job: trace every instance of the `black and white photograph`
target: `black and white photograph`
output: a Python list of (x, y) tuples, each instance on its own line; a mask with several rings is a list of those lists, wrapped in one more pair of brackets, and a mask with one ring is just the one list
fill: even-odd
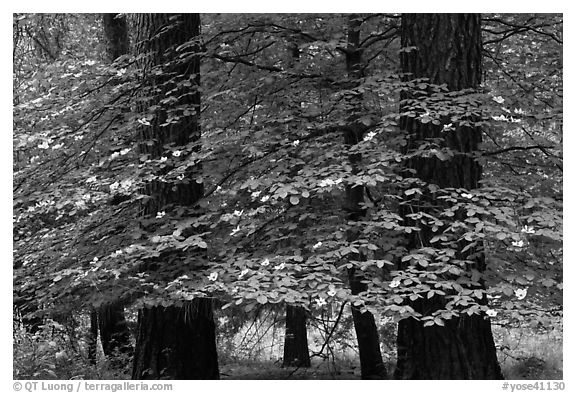
[(563, 234), (563, 13), (338, 13), (318, 13), (83, 13), (13, 12), (12, 113), (12, 391), (188, 391), (156, 380), (380, 380), (384, 389), (394, 380), (492, 380), (493, 391), (570, 391), (564, 381)]

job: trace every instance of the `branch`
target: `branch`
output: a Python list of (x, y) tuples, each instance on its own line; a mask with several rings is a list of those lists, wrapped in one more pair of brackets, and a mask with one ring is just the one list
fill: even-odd
[(510, 147), (494, 151), (487, 152), (483, 152), (481, 156), (491, 156), (500, 154), (505, 153), (511, 151), (524, 151), (536, 149), (542, 150), (543, 149), (547, 149), (554, 148), (554, 146), (549, 146), (533, 145), (531, 146), (518, 146)]

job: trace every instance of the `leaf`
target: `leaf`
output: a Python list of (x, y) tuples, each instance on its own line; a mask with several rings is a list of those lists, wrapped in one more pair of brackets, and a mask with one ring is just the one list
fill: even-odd
[(266, 304), (268, 300), (266, 296), (264, 294), (260, 294), (256, 299), (258, 303), (262, 304)]
[(202, 241), (201, 241), (197, 243), (198, 247), (205, 249), (208, 247), (206, 242)]
[(293, 205), (297, 205), (299, 202), (299, 198), (296, 196), (291, 196), (290, 199), (290, 203)]

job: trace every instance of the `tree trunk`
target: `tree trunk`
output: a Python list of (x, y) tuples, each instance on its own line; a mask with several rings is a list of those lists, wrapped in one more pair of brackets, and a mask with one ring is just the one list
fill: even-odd
[[(395, 379), (502, 379), (502, 374), (498, 363), (489, 319), (484, 315), (464, 315), (444, 321), (445, 325), (424, 327), (422, 322), (412, 318), (401, 320), (398, 327), (397, 350), (398, 356)], [(473, 14), (405, 14), (402, 18), (401, 35), (402, 39), (401, 66), (406, 81), (419, 78), (428, 78), (429, 83), (436, 85), (445, 84), (449, 91), (478, 88), (481, 81), (481, 35), (480, 16)], [(450, 157), (442, 159), (435, 156), (415, 156), (407, 160), (406, 164), (422, 182), (444, 188), (449, 187), (471, 189), (478, 188), (482, 169), (474, 156), (481, 141), (481, 130), (474, 126), (457, 124), (453, 130), (445, 130), (443, 126), (451, 122), (448, 115), (441, 119), (442, 124), (435, 125), (431, 122), (422, 122), (413, 117), (403, 116), (400, 121), (401, 128), (408, 132), (407, 152), (414, 152), (426, 142), (439, 143), (438, 149), (447, 148), (454, 154)], [(446, 202), (439, 200), (423, 186), (423, 194), (418, 206), (414, 204), (401, 213), (409, 225), (420, 226), (420, 231), (409, 239), (409, 250), (416, 250), (422, 247), (434, 247), (430, 240), (434, 232), (427, 226), (408, 218), (406, 213), (420, 211), (434, 214), (434, 209), (446, 207)], [(446, 300), (436, 294), (430, 299), (420, 299), (410, 304), (416, 311), (426, 316), (445, 307)], [(470, 261), (473, 268), (480, 272), (485, 270), (484, 256), (479, 248), (467, 253), (461, 252), (464, 245), (460, 242), (456, 250), (456, 258)], [(403, 94), (403, 99), (412, 99), (416, 96), (409, 92)]]
[[(100, 331), (100, 337), (104, 354), (109, 357), (116, 355), (130, 355), (133, 350), (130, 343), (130, 332), (128, 328), (124, 314), (124, 308), (118, 301), (103, 304), (95, 311), (96, 315), (91, 315), (91, 319), (95, 317), (97, 322), (96, 329)], [(102, 14), (105, 40), (107, 56), (110, 64), (117, 58), (128, 53), (129, 49), (128, 27), (126, 17), (121, 14)]]
[[(145, 86), (152, 87), (153, 94), (146, 97), (149, 105), (142, 105), (141, 112), (150, 119), (150, 125), (141, 126), (140, 152), (153, 160), (166, 153), (164, 145), (171, 143), (183, 149), (189, 144), (200, 140), (199, 116), (200, 112), (200, 79), (199, 42), (194, 42), (200, 34), (200, 16), (196, 14), (142, 14), (138, 16), (137, 53), (146, 55), (141, 64)], [(138, 328), (132, 375), (132, 379), (219, 379), (215, 334), (211, 300), (198, 298), (181, 306), (147, 307), (139, 311)], [(195, 181), (200, 175), (201, 168), (195, 165), (184, 174), (188, 182), (171, 183), (149, 182), (145, 191), (151, 198), (143, 207), (143, 214), (152, 215), (169, 204), (180, 206), (193, 206), (203, 194), (203, 184)], [(169, 115), (178, 116), (179, 122), (163, 125)], [(166, 108), (160, 101), (166, 99), (168, 92), (173, 99)], [(152, 107), (157, 108), (152, 112), (148, 111)]]
[(284, 345), (283, 367), (310, 367), (310, 358), (308, 348), (306, 318), (305, 310), (302, 307), (286, 305), (286, 327)]
[[(387, 379), (387, 371), (382, 359), (377, 328), (373, 315), (368, 311), (362, 313), (357, 306), (351, 305), (360, 358), (362, 379)], [(355, 82), (362, 77), (362, 51), (360, 47), (360, 31), (361, 23), (357, 15), (350, 15), (348, 26), (348, 46), (345, 51), (348, 77)], [(348, 118), (348, 125), (344, 131), (345, 144), (351, 147), (362, 140), (366, 128), (358, 121), (362, 112), (362, 96), (356, 95), (348, 100), (351, 108)], [(348, 220), (353, 221), (360, 220), (365, 214), (365, 210), (361, 209), (361, 204), (364, 200), (364, 187), (346, 185), (346, 209), (348, 213)], [(364, 277), (351, 267), (348, 272), (351, 294), (356, 295), (366, 290), (366, 285), (361, 282)], [(360, 154), (350, 154), (349, 159), (354, 171), (358, 172), (358, 167), (362, 159)], [(358, 234), (349, 231), (347, 237), (348, 243), (357, 240)], [(364, 255), (359, 255), (360, 260), (364, 259)]]
[(133, 379), (219, 379), (219, 373), (217, 357), (215, 347), (215, 325), (212, 312), (212, 302), (207, 299), (197, 299), (189, 303), (187, 307), (147, 307), (139, 311), (138, 324), (138, 343), (134, 358)]
[(98, 328), (98, 314), (96, 309), (92, 309), (90, 312), (90, 327), (88, 339), (88, 358), (91, 364), (95, 365), (97, 358), (97, 350)]
[(129, 52), (129, 44), (128, 27), (126, 18), (123, 14), (110, 13), (102, 14), (104, 30), (106, 49), (107, 56), (110, 62), (112, 62), (119, 57)]
[(107, 356), (128, 355), (132, 353), (132, 348), (130, 344), (130, 333), (124, 313), (124, 307), (118, 303), (112, 303), (101, 306), (97, 311), (98, 317), (98, 327), (100, 331), (100, 336), (104, 354)]

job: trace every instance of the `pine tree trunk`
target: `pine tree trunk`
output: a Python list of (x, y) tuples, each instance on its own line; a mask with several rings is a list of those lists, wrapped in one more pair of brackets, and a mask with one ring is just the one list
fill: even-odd
[[(200, 79), (199, 42), (194, 42), (200, 34), (200, 16), (196, 14), (142, 14), (138, 16), (137, 53), (146, 55), (140, 66), (146, 86), (153, 87), (154, 94), (147, 97), (149, 105), (141, 105), (142, 115), (150, 116), (149, 107), (156, 107), (149, 125), (141, 127), (140, 152), (153, 159), (165, 154), (164, 145), (171, 143), (182, 148), (200, 139), (199, 117), (200, 113)], [(181, 306), (147, 307), (139, 311), (138, 328), (132, 375), (133, 379), (219, 379), (214, 323), (211, 300), (198, 298)], [(184, 174), (189, 182), (169, 183), (156, 181), (148, 183), (144, 192), (152, 197), (143, 207), (143, 215), (153, 215), (169, 204), (180, 206), (193, 206), (203, 194), (203, 184), (195, 181), (200, 175), (201, 168), (195, 165)], [(161, 101), (169, 90), (175, 99), (168, 107), (162, 106)], [(179, 122), (163, 126), (170, 113), (178, 115)], [(150, 269), (161, 268), (162, 260), (158, 260)]]
[[(387, 371), (382, 359), (378, 331), (373, 315), (367, 310), (363, 314), (357, 306), (351, 305), (360, 358), (362, 379), (387, 379)], [(349, 78), (354, 81), (358, 81), (362, 76), (362, 51), (360, 47), (360, 31), (361, 23), (357, 15), (350, 15), (348, 26), (348, 46), (345, 51), (347, 71)], [(347, 127), (344, 132), (345, 145), (352, 146), (361, 141), (364, 133), (364, 127), (358, 120), (362, 112), (361, 95), (349, 99), (349, 104), (351, 108)], [(364, 187), (346, 185), (346, 206), (349, 221), (359, 220), (365, 215), (365, 211), (361, 208), (361, 204), (364, 200)], [(352, 294), (356, 295), (366, 290), (366, 285), (360, 282), (364, 277), (352, 267), (348, 272), (349, 282)], [(357, 172), (362, 159), (360, 154), (350, 154), (349, 159), (354, 171)], [(348, 243), (357, 240), (358, 234), (349, 232), (347, 236)], [(360, 259), (365, 258), (361, 254)]]
[(310, 358), (308, 348), (306, 318), (305, 310), (302, 307), (286, 305), (286, 329), (284, 345), (283, 367), (310, 367)]
[[(400, 321), (398, 328), (397, 348), (398, 356), (395, 379), (502, 379), (502, 374), (498, 363), (489, 319), (484, 315), (464, 315), (445, 321), (445, 326), (435, 326), (424, 327), (422, 322), (411, 318)], [(429, 82), (436, 85), (445, 84), (450, 91), (479, 88), (481, 80), (481, 35), (480, 16), (473, 14), (405, 14), (402, 18), (402, 47), (407, 49), (401, 53), (401, 67), (406, 79), (428, 78)], [(478, 127), (457, 125), (454, 130), (444, 130), (443, 124), (435, 125), (431, 122), (423, 123), (413, 117), (403, 116), (400, 122), (401, 128), (408, 132), (407, 152), (414, 152), (426, 142), (440, 141), (440, 148), (449, 148), (454, 153), (452, 157), (442, 160), (434, 156), (417, 156), (407, 160), (406, 166), (423, 182), (443, 188), (449, 187), (471, 189), (478, 188), (482, 169), (474, 156), (481, 141), (481, 131)], [(430, 241), (433, 233), (428, 227), (409, 219), (406, 213), (418, 211), (431, 212), (432, 207), (441, 208), (445, 202), (436, 199), (432, 192), (424, 191), (419, 206), (411, 206), (409, 210), (401, 212), (408, 224), (421, 226), (418, 236), (411, 236), (408, 250), (434, 246)], [(446, 301), (437, 295), (429, 299), (420, 299), (410, 304), (416, 311), (425, 315), (443, 308)], [(456, 250), (458, 259), (470, 259), (474, 269), (482, 273), (485, 269), (484, 257), (480, 248), (463, 254), (461, 248)], [(403, 94), (403, 100), (416, 97), (408, 92)], [(442, 121), (450, 123), (449, 116)]]
[(106, 49), (107, 56), (110, 62), (112, 62), (119, 57), (128, 53), (129, 51), (129, 47), (128, 24), (125, 16), (121, 14), (110, 13), (102, 14), (104, 30)]
[(92, 309), (90, 312), (90, 326), (88, 340), (88, 358), (91, 364), (96, 364), (97, 356), (97, 350), (98, 328), (98, 313), (96, 309)]

